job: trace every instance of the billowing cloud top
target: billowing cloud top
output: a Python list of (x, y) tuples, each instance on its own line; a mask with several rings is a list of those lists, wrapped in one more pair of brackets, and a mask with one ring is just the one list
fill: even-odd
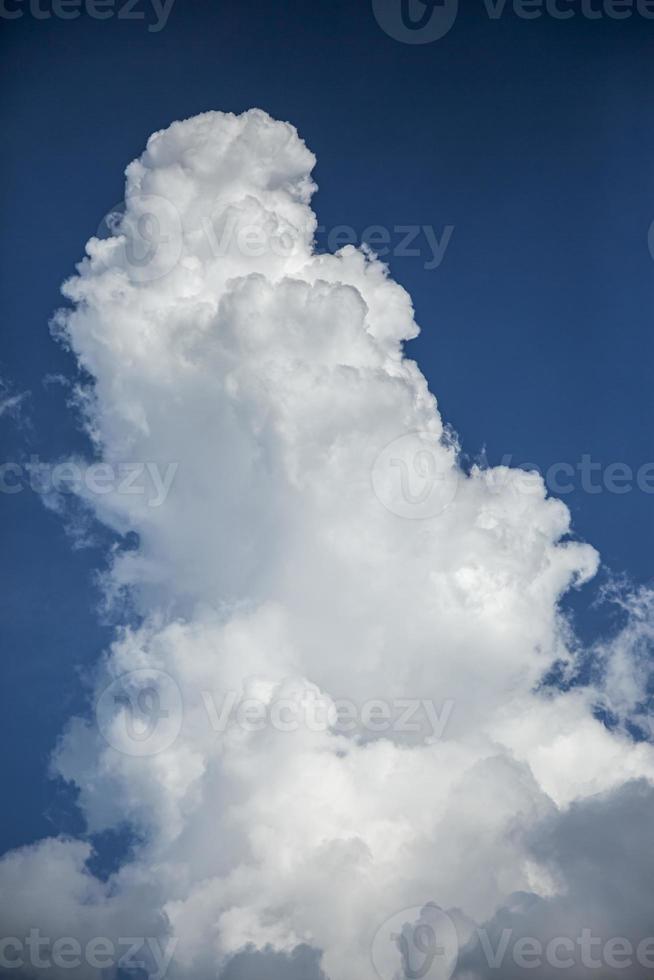
[[(254, 109), (241, 116), (209, 112), (152, 135), (142, 156), (126, 169), (125, 212), (111, 222), (112, 235), (89, 240), (86, 257), (64, 289), (73, 306), (57, 316), (57, 329), (93, 381), (82, 397), (87, 426), (109, 471), (136, 460), (160, 480), (156, 499), (123, 481), (83, 492), (96, 517), (120, 533), (137, 532), (139, 546), (116, 551), (106, 583), (108, 597), (136, 608), (140, 623), (122, 628), (96, 679), (94, 719), (73, 719), (55, 752), (54, 770), (76, 784), (90, 834), (130, 822), (140, 843), (107, 882), (87, 871), (89, 843), (53, 838), (3, 858), (0, 881), (14, 896), (3, 930), (18, 937), (36, 926), (49, 936), (151, 937), (171, 944), (170, 977), (246, 976), (242, 958), (252, 955), (256, 976), (278, 976), (278, 957), (288, 953), (287, 974), (307, 946), (323, 954), (305, 960), (334, 980), (394, 979), (402, 945), (378, 932), (385, 922), (439, 905), (456, 928), (459, 956), (428, 977), (495, 975), (477, 929), (494, 945), (506, 921), (517, 935), (578, 937), (585, 928), (639, 942), (654, 925), (644, 897), (643, 861), (650, 864), (653, 751), (649, 742), (633, 742), (625, 728), (647, 685), (638, 648), (651, 611), (596, 653), (615, 683), (613, 701), (600, 683), (563, 692), (539, 684), (553, 663), (572, 664), (577, 644), (557, 605), (564, 591), (593, 577), (598, 560), (592, 547), (571, 540), (567, 508), (547, 496), (540, 478), (505, 468), (460, 470), (457, 447), (417, 366), (403, 355), (402, 342), (418, 334), (409, 297), (374, 256), (349, 246), (333, 255), (313, 251), (312, 155), (292, 127)], [(609, 732), (595, 709), (610, 702), (619, 723)], [(64, 976), (101, 976), (88, 961)]]

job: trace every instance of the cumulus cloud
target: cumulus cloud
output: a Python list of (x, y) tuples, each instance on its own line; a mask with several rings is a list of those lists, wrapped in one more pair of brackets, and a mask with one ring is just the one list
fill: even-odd
[(563, 975), (611, 980), (618, 974), (628, 980), (641, 980), (654, 971), (654, 912), (651, 899), (651, 883), (654, 872), (654, 830), (652, 826), (654, 791), (650, 781), (629, 782), (613, 792), (575, 800), (567, 809), (551, 814), (529, 832), (531, 852), (549, 871), (556, 886), (550, 894), (515, 894), (501, 907), (460, 953), (457, 975), (461, 980), (490, 980), (492, 976), (515, 980), (528, 974), (539, 980)]
[[(591, 546), (573, 540), (567, 508), (548, 496), (541, 479), (507, 467), (460, 469), (457, 446), (417, 365), (404, 355), (402, 343), (418, 334), (410, 298), (373, 255), (349, 246), (332, 255), (313, 251), (312, 155), (293, 128), (255, 109), (241, 116), (209, 112), (152, 135), (142, 156), (126, 169), (125, 211), (111, 218), (109, 237), (91, 239), (77, 273), (63, 288), (72, 305), (57, 316), (56, 330), (93, 381), (80, 402), (100, 459), (114, 467), (127, 460), (175, 465), (173, 481), (161, 506), (115, 482), (82, 494), (84, 506), (119, 535), (137, 534), (138, 546), (115, 549), (105, 584), (108, 598), (128, 597), (137, 617), (124, 625), (96, 673), (89, 717), (72, 719), (56, 750), (52, 771), (77, 786), (89, 835), (130, 823), (140, 843), (106, 883), (89, 874), (87, 842), (51, 839), (3, 858), (0, 885), (12, 890), (11, 935), (23, 936), (34, 926), (50, 937), (150, 937), (145, 966), (155, 977), (162, 949), (171, 978), (289, 976), (394, 980), (408, 953), (379, 928), (399, 914), (410, 923), (447, 913), (457, 931), (461, 957), (424, 976), (486, 977), (479, 959), (479, 928), (493, 934), (505, 919), (545, 941), (552, 929), (593, 928), (606, 939), (652, 930), (648, 913), (626, 920), (625, 909), (641, 907), (654, 767), (653, 746), (633, 738), (627, 721), (645, 701), (646, 672), (634, 654), (652, 613), (642, 592), (623, 632), (594, 651), (603, 681), (563, 691), (540, 684), (554, 663), (573, 665), (580, 651), (558, 601), (594, 576), (599, 558)], [(599, 715), (610, 693), (623, 722), (610, 730)], [(77, 969), (81, 978), (101, 976), (87, 956)], [(45, 882), (56, 903), (38, 899)]]

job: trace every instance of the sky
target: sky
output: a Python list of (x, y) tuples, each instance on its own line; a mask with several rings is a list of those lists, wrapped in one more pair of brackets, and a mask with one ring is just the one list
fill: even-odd
[[(465, 5), (443, 38), (407, 44), (388, 33), (389, 5), (339, 2), (245, 4), (175, 0), (164, 24), (145, 0), (133, 8), (143, 19), (89, 17), (67, 20), (14, 0), (2, 32), (4, 236), (0, 269), (4, 307), (0, 369), (0, 433), (6, 462), (99, 456), (70, 401), (79, 360), (114, 378), (114, 365), (99, 361), (80, 334), (71, 351), (52, 339), (49, 324), (62, 299), (60, 285), (73, 274), (87, 240), (124, 196), (124, 168), (143, 152), (148, 136), (174, 122), (214, 110), (239, 114), (255, 106), (293, 125), (315, 156), (317, 251), (332, 251), (348, 237), (357, 244), (382, 232), (391, 276), (411, 297), (420, 334), (403, 345), (437, 398), (439, 415), (457, 432), (464, 472), (479, 465), (535, 466), (569, 488), (559, 494), (571, 513), (572, 540), (591, 543), (602, 559), (597, 577), (562, 597), (586, 645), (599, 644), (619, 620), (613, 607), (598, 603), (602, 585), (617, 579), (631, 596), (651, 581), (653, 467), (638, 487), (637, 474), (652, 463), (652, 305), (654, 133), (650, 118), (654, 23), (635, 11), (630, 18), (522, 18), (509, 6), (494, 20), (482, 3)], [(90, 675), (129, 613), (102, 607), (116, 544), (135, 552), (140, 515), (107, 515), (82, 530), (28, 488), (2, 497), (2, 733), (10, 798), (0, 820), (0, 853), (60, 834), (83, 835), (93, 804), (82, 817), (71, 783), (49, 778), (52, 752), (69, 719), (86, 711)], [(169, 550), (188, 582), (175, 614), (188, 615), (188, 595), (211, 602), (192, 576), (193, 563), (218, 596), (230, 595), (232, 565), (216, 571), (205, 555), (183, 551), (162, 531), (155, 558)], [(120, 862), (131, 837), (104, 815), (95, 821), (96, 867), (101, 877)], [(271, 528), (283, 505), (266, 497), (270, 512), (256, 527), (272, 551), (280, 546)], [(166, 391), (133, 375), (154, 400), (151, 411), (164, 418)], [(611, 464), (628, 465), (627, 492), (611, 492)], [(113, 399), (106, 391), (99, 412), (111, 448)], [(163, 436), (158, 444), (142, 450), (167, 463), (172, 456)], [(266, 592), (242, 571), (252, 601)], [(141, 605), (175, 605), (162, 585), (160, 596)], [(400, 592), (399, 606), (413, 611), (415, 596)], [(117, 348), (112, 352), (122, 369), (133, 362)], [(255, 494), (242, 507), (260, 513)], [(67, 765), (76, 774), (85, 771), (78, 758)], [(222, 463), (235, 450), (230, 436)]]

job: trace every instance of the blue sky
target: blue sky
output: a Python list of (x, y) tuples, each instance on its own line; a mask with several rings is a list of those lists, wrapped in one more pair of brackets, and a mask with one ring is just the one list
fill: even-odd
[[(254, 105), (293, 123), (317, 156), (315, 209), (326, 230), (348, 224), (358, 236), (375, 224), (390, 230), (390, 242), (400, 241), (400, 225), (454, 229), (439, 267), (424, 268), (433, 257), (421, 232), (417, 256), (390, 255), (391, 272), (411, 292), (422, 334), (408, 345), (471, 459), (485, 451), (490, 462), (578, 465), (585, 456), (604, 467), (622, 461), (635, 471), (654, 459), (652, 364), (652, 262), (647, 236), (654, 216), (654, 132), (648, 93), (654, 77), (654, 22), (641, 19), (524, 20), (509, 12), (491, 21), (480, 4), (467, 6), (445, 38), (425, 45), (405, 45), (383, 33), (367, 2), (205, 3), (177, 0), (163, 30), (148, 31), (145, 20), (37, 19), (29, 13), (3, 25), (4, 241), (0, 270), (4, 308), (0, 374), (17, 392), (30, 391), (19, 420), (0, 418), (4, 459), (56, 458), (87, 447), (59, 383), (44, 383), (46, 375), (73, 375), (73, 361), (49, 336), (48, 321), (60, 301), (59, 289), (108, 210), (122, 198), (122, 172), (154, 130), (211, 108), (239, 112)], [(82, 674), (106, 646), (111, 628), (98, 616), (95, 574), (105, 566), (103, 548), (74, 549), (58, 518), (30, 491), (2, 498), (2, 741), (17, 747), (5, 765), (12, 798), (2, 815), (0, 850), (80, 826), (68, 791), (47, 779), (48, 757), (66, 719), (83, 704)], [(588, 493), (575, 476), (575, 489), (565, 496), (578, 536), (595, 544), (609, 569), (644, 584), (651, 576), (653, 495), (641, 491)], [(593, 630), (593, 585), (574, 601), (585, 629)]]

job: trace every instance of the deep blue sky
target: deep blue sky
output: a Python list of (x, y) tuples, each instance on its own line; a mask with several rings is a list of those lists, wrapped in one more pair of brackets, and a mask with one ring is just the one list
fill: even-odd
[[(423, 335), (409, 346), (471, 457), (485, 448), (491, 463), (511, 453), (514, 463), (577, 463), (585, 453), (604, 465), (620, 460), (636, 469), (654, 459), (653, 308), (654, 263), (647, 247), (654, 208), (654, 20), (521, 20), (510, 12), (492, 22), (480, 2), (469, 2), (446, 37), (428, 45), (403, 45), (380, 30), (368, 0), (272, 0), (268, 2), (176, 0), (166, 28), (153, 34), (141, 20), (36, 20), (19, 0), (6, 0), (25, 16), (2, 23), (4, 241), (0, 265), (3, 310), (0, 375), (32, 394), (26, 405), (29, 428), (0, 418), (3, 460), (36, 453), (46, 460), (85, 446), (59, 385), (42, 385), (45, 374), (73, 372), (70, 359), (49, 337), (48, 320), (60, 301), (58, 290), (107, 210), (122, 198), (122, 169), (141, 151), (150, 132), (209, 108), (239, 111), (255, 105), (294, 123), (318, 157), (316, 211), (325, 227), (416, 224), (456, 228), (439, 269), (423, 268), (430, 255), (391, 258), (391, 270), (413, 296)], [(66, 718), (83, 703), (80, 668), (95, 661), (110, 633), (98, 623), (93, 575), (102, 565), (101, 549), (73, 550), (58, 519), (30, 492), (0, 497), (3, 704), (0, 719), (8, 796), (0, 829), (0, 850), (76, 826), (67, 795), (46, 779), (47, 759)], [(654, 497), (640, 492), (587, 494), (581, 488), (567, 497), (577, 534), (597, 545), (606, 564), (640, 582), (651, 578)], [(153, 20), (148, 0), (135, 4)]]

